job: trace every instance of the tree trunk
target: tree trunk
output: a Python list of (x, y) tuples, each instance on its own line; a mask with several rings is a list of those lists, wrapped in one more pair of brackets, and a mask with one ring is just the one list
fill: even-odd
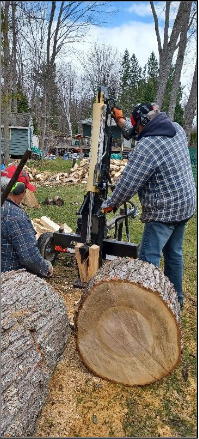
[(2, 273), (2, 338), (1, 342), (2, 356), (2, 411), (1, 436), (23, 437), (33, 434), (37, 417), (45, 401), (48, 391), (48, 383), (57, 362), (64, 349), (70, 331), (64, 302), (46, 281), (24, 270)]
[(7, 166), (9, 161), (10, 155), (10, 125), (9, 127), (11, 108), (11, 72), (10, 57), (9, 36), (8, 38), (9, 30), (9, 14), (10, 2), (6, 0), (5, 5), (3, 19), (2, 28), (3, 32), (3, 54), (4, 58), (3, 63), (4, 90), (2, 98), (2, 108), (4, 115), (4, 148), (3, 152), (4, 152), (5, 163)]
[(13, 37), (12, 54), (12, 91), (13, 95), (12, 102), (12, 111), (17, 114), (17, 35), (16, 16), (16, 10), (17, 4), (16, 0), (11, 2), (12, 12), (12, 33)]
[(46, 90), (44, 87), (44, 93), (42, 99), (41, 112), (41, 116), (40, 121), (41, 119), (40, 126), (40, 132), (39, 143), (39, 147), (43, 152), (45, 148), (46, 124), (47, 126), (47, 101)]
[(184, 122), (183, 126), (187, 135), (188, 143), (189, 145), (193, 121), (196, 113), (197, 103), (197, 61), (196, 61), (194, 74), (191, 88), (189, 96), (187, 103), (185, 107), (184, 116)]
[(179, 318), (179, 307), (176, 293), (168, 278), (156, 267), (149, 263), (138, 260), (122, 258), (104, 264), (97, 274), (89, 283), (89, 291), (81, 303), (76, 317), (77, 335), (77, 344), (81, 358), (87, 367), (97, 375), (115, 382), (127, 385), (143, 385), (151, 383), (169, 374), (179, 362), (181, 350)]
[(172, 64), (173, 56), (177, 47), (177, 41), (180, 33), (182, 29), (183, 18), (186, 13), (189, 6), (190, 1), (183, 1), (179, 2), (179, 6), (178, 10), (173, 26), (169, 40), (168, 41), (169, 18), (169, 14), (170, 2), (166, 2), (165, 22), (164, 37), (164, 41), (162, 46), (161, 42), (158, 21), (157, 13), (156, 13), (153, 0), (150, 3), (154, 19), (155, 29), (158, 44), (159, 56), (159, 71), (158, 88), (157, 92), (156, 101), (160, 108), (161, 108), (163, 101), (167, 83), (169, 76), (170, 71)]
[(180, 36), (180, 39), (178, 53), (176, 62), (175, 66), (174, 77), (172, 85), (172, 88), (170, 96), (169, 108), (168, 112), (168, 116), (173, 120), (174, 118), (176, 103), (180, 85), (180, 80), (184, 59), (187, 43), (187, 35), (191, 10), (192, 6), (192, 2), (189, 2), (188, 5), (187, 10), (183, 17), (183, 24)]

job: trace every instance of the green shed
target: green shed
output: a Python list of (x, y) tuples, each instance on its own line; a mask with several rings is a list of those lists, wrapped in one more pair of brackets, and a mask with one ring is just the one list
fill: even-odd
[[(81, 123), (83, 132), (83, 137), (91, 137), (91, 133), (92, 119), (90, 118), (88, 119), (83, 120), (79, 123)], [(112, 135), (114, 139), (119, 138), (121, 138), (121, 131), (120, 129), (113, 120), (112, 123)]]
[[(15, 158), (19, 158), (23, 155), (26, 150), (31, 148), (32, 146), (33, 127), (32, 118), (29, 113), (11, 113), (9, 122), (10, 136), (10, 153), (11, 157)], [(1, 150), (4, 154), (4, 116), (2, 113), (1, 120), (2, 124), (1, 125)]]
[[(130, 149), (132, 145), (132, 140), (127, 140), (123, 138), (121, 130), (117, 125), (113, 119), (112, 122), (112, 130), (113, 146), (112, 150), (120, 150), (123, 143), (123, 148), (126, 149)], [(84, 139), (85, 138), (90, 138), (91, 136), (92, 120), (93, 119), (90, 118), (83, 120), (82, 119), (79, 123), (79, 130), (82, 134)], [(130, 119), (126, 119), (129, 123), (131, 125)]]

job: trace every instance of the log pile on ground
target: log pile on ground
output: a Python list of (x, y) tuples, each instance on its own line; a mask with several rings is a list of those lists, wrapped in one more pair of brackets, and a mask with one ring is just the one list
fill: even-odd
[(181, 351), (181, 342), (179, 320), (179, 306), (176, 293), (168, 278), (156, 267), (144, 261), (123, 258), (112, 261), (104, 264), (95, 277), (90, 281), (87, 294), (81, 302), (76, 318), (77, 344), (81, 357), (86, 366), (97, 375), (115, 382), (127, 385), (143, 385), (151, 383), (164, 377), (170, 373), (180, 361)]
[(48, 217), (44, 216), (40, 217), (42, 218), (35, 218), (32, 220), (31, 221), (34, 228), (37, 234), (36, 236), (37, 240), (39, 236), (44, 233), (49, 232), (54, 232), (59, 231), (60, 227), (63, 229), (64, 233), (72, 233), (72, 229), (65, 223), (61, 225), (58, 224), (53, 221)]
[[(62, 172), (54, 174), (47, 171), (42, 172), (38, 172), (38, 170), (34, 168), (28, 168), (26, 165), (25, 169), (29, 174), (30, 180), (37, 184), (37, 183), (46, 186), (51, 186), (63, 184), (75, 184), (80, 183), (87, 184), (89, 165), (89, 159), (84, 159), (78, 164), (76, 163), (73, 168), (70, 169), (70, 172), (66, 173)], [(120, 176), (126, 165), (127, 161), (126, 159), (120, 160), (116, 160), (112, 159), (110, 162), (110, 176), (113, 183), (114, 184)]]
[(48, 391), (48, 383), (59, 358), (63, 351), (70, 333), (69, 325), (64, 302), (46, 281), (23, 270), (2, 273), (2, 334), (1, 345), (2, 353), (1, 357), (2, 371), (2, 406), (1, 437), (24, 437), (33, 435), (37, 417), (45, 401)]

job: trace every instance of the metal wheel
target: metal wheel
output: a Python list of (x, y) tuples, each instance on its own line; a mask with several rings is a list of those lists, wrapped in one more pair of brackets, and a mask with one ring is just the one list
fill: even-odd
[(48, 232), (41, 234), (37, 242), (39, 250), (43, 258), (53, 263), (55, 260), (58, 252), (55, 251), (53, 243), (53, 233), (49, 232)]

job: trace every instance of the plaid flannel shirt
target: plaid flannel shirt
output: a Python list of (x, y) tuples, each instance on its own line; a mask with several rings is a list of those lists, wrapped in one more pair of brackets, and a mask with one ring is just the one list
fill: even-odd
[(21, 269), (21, 268), (25, 268), (29, 271), (42, 276), (48, 276), (50, 264), (42, 257), (37, 246), (37, 242), (35, 236), (35, 231), (26, 213), (16, 204), (10, 200), (6, 200), (1, 210), (1, 268), (2, 272)]
[[(193, 214), (195, 210), (196, 198), (196, 190), (191, 165), (185, 132), (179, 124), (173, 122), (176, 132), (175, 137), (157, 136), (142, 137), (129, 155), (129, 160), (110, 198), (107, 199), (106, 205), (119, 207), (124, 202), (130, 200), (137, 192), (142, 206), (141, 220), (144, 222), (156, 221), (163, 222), (178, 222), (190, 218)], [(125, 137), (133, 130), (125, 125), (124, 129)]]

